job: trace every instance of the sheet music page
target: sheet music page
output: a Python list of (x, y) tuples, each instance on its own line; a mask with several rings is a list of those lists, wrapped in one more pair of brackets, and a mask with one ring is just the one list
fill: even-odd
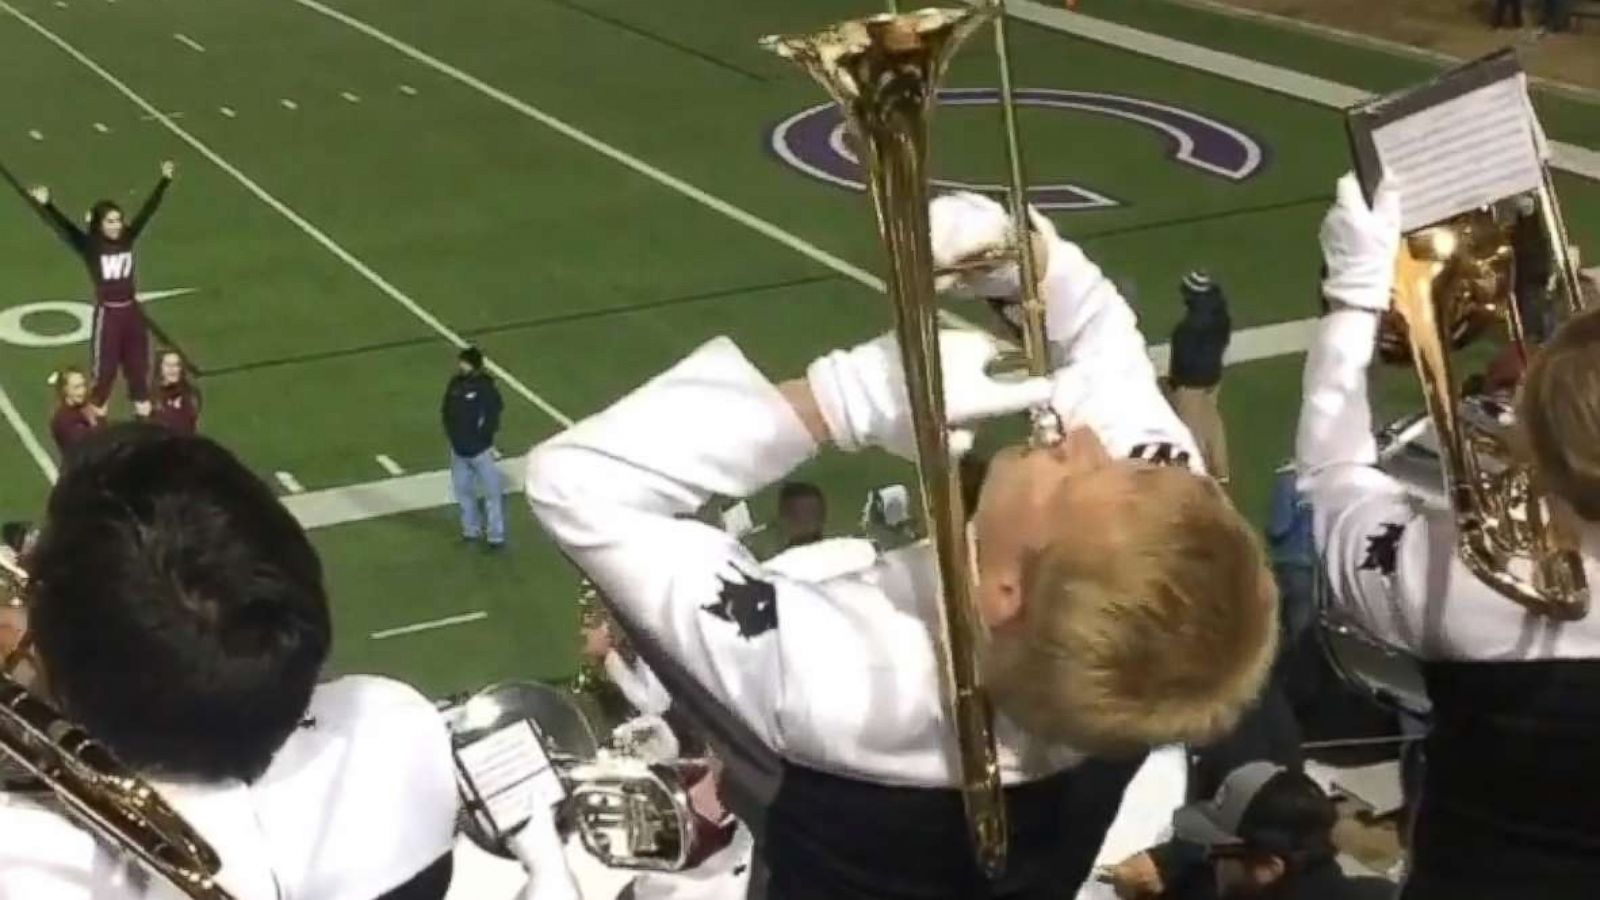
[(1509, 77), (1373, 129), (1372, 138), (1385, 173), (1400, 180), (1402, 199), (1402, 229), (1408, 232), (1492, 202), (1539, 187), (1542, 177), (1536, 121), (1532, 114), (1523, 76)]
[(566, 792), (532, 726), (524, 721), (503, 728), (455, 751), (478, 794), (484, 799), (490, 818), (501, 831), (513, 830), (528, 821), (541, 804), (546, 808), (563, 799)]

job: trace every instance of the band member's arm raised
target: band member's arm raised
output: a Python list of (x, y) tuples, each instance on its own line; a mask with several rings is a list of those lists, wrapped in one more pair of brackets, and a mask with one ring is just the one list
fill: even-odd
[[(1037, 258), (1043, 273), (1039, 292), (1046, 307), (1046, 332), (1057, 365), (1054, 404), (1065, 428), (1088, 427), (1112, 455), (1144, 457), (1156, 462), (1185, 462), (1198, 473), (1204, 469), (1195, 442), (1162, 395), (1137, 318), (1115, 286), (1079, 247), (1061, 238), (1050, 220), (1030, 209)], [(971, 261), (984, 259), (1010, 244), (1012, 228), (1009, 216), (998, 203), (976, 194), (962, 193), (940, 196), (929, 207), (935, 264), (965, 273), (945, 278), (944, 289), (1001, 303), (1011, 324), (1019, 322), (1020, 280), (1015, 263), (992, 267), (971, 267)]]
[(734, 537), (693, 518), (693, 514), (716, 496), (745, 497), (781, 478), (816, 453), (817, 444), (778, 389), (753, 366), (730, 340), (718, 337), (605, 410), (536, 447), (528, 454), (526, 492), (534, 513), (565, 553), (589, 576), (623, 622), (646, 633), (770, 747), (776, 746), (775, 693), (782, 684), (777, 602), (780, 586)]
[(1352, 175), (1339, 183), (1338, 199), (1322, 226), (1321, 238), (1328, 274), (1322, 289), (1331, 309), (1322, 319), (1305, 365), (1302, 407), (1297, 431), (1296, 460), (1300, 490), (1312, 506), (1315, 540), (1329, 578), (1333, 600), (1385, 639), (1419, 653), (1423, 648), (1423, 609), (1405, 598), (1426, 596), (1430, 557), (1451, 551), (1447, 538), (1441, 548), (1418, 504), (1402, 484), (1377, 468), (1378, 456), (1368, 392), (1368, 369), (1375, 352), (1380, 314), (1388, 308), (1400, 235), (1398, 194), (1381, 188), (1370, 208)]
[[(834, 634), (851, 631), (819, 586), (767, 572), (735, 538), (691, 517), (713, 497), (749, 497), (812, 457), (824, 437), (847, 451), (872, 445), (908, 456), (911, 430), (897, 343), (887, 337), (823, 356), (811, 365), (806, 378), (776, 386), (760, 373), (729, 339), (717, 338), (608, 409), (535, 448), (528, 456), (526, 492), (535, 515), (564, 551), (594, 582), (625, 624), (644, 632), (771, 747), (782, 750), (776, 710), (786, 679), (797, 683), (806, 673), (784, 670), (784, 648), (792, 643), (795, 654), (813, 660)], [(1024, 409), (1048, 395), (1046, 381), (1000, 384), (983, 374), (994, 348), (984, 335), (942, 334), (949, 415), (955, 423)]]
[(1195, 472), (1204, 473), (1204, 462), (1192, 436), (1161, 393), (1156, 372), (1136, 316), (1111, 280), (1074, 244), (1055, 237), (1048, 242), (1048, 265), (1040, 290), (1047, 309), (1047, 332), (1051, 342), (1063, 352), (1063, 366), (1054, 373), (1056, 388), (1052, 403), (1066, 428), (1090, 427), (1113, 456), (1130, 456), (1160, 463), (1184, 463)]

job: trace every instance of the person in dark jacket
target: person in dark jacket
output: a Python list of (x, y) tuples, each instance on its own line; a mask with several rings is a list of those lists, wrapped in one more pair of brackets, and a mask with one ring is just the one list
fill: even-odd
[(1225, 900), (1251, 898), (1262, 900), (1366, 900), (1392, 896), (1398, 886), (1379, 878), (1348, 878), (1341, 870), (1331, 835), (1338, 816), (1332, 801), (1305, 773), (1264, 760), (1239, 766), (1228, 775), (1212, 799), (1186, 806), (1173, 815), (1174, 839), (1126, 860), (1105, 874), (1120, 898), (1161, 898), (1165, 900)]
[(1231, 339), (1231, 323), (1226, 300), (1220, 286), (1203, 271), (1194, 271), (1185, 276), (1179, 288), (1185, 305), (1185, 315), (1173, 331), (1167, 388), (1168, 400), (1197, 441), (1208, 471), (1221, 483), (1230, 481), (1225, 430), (1218, 409), (1218, 391), (1221, 383), (1224, 356)]
[(476, 347), (468, 347), (460, 352), (457, 373), (449, 382), (442, 405), (442, 420), (450, 447), (453, 495), (460, 509), (462, 534), (465, 541), (473, 542), (486, 538), (489, 549), (498, 550), (505, 545), (502, 483), (493, 448), (503, 406), (502, 399), (492, 378), (484, 369), (483, 355)]

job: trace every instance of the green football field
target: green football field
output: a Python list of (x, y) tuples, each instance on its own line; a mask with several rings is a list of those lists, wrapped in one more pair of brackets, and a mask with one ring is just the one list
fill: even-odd
[[(714, 334), (731, 334), (774, 378), (794, 374), (818, 354), (886, 329), (889, 306), (872, 285), (882, 260), (863, 195), (837, 182), (852, 180), (815, 84), (756, 45), (757, 38), (876, 11), (869, 2), (752, 0), (454, 0), (0, 0), (0, 159), (29, 183), (48, 183), (69, 215), (105, 195), (137, 207), (166, 157), (179, 162), (179, 179), (140, 245), (140, 284), (152, 322), (198, 366), (207, 403), (203, 429), (238, 451), (312, 528), (335, 594), (338, 669), (396, 673), (437, 694), (507, 677), (564, 677), (575, 665), (575, 578), (513, 496), (508, 501), (512, 549), (498, 557), (461, 544), (441, 475), (447, 459), (437, 408), (460, 339), (477, 343), (502, 370), (507, 409), (500, 447), (508, 459), (640, 382)], [(1315, 314), (1316, 227), (1347, 160), (1338, 92), (1391, 90), (1430, 73), (1423, 62), (1152, 0), (1083, 0), (1090, 19), (1023, 2), (1013, 34), (1030, 173), (1063, 206), (1050, 214), (1122, 284), (1154, 345), (1164, 342), (1180, 312), (1176, 284), (1186, 270), (1203, 265), (1226, 285), (1238, 334), (1224, 394), (1238, 504), (1259, 517), (1271, 472), (1290, 448), (1307, 316)], [(36, 517), (53, 471), (46, 374), (58, 365), (87, 362), (85, 273), (19, 198), (7, 198), (0, 222), (0, 519)], [(931, 144), (939, 178), (985, 183), (1003, 171), (988, 38), (977, 38), (952, 68)], [(1578, 97), (1539, 96), (1542, 118), (1568, 169), (1557, 177), (1574, 240), (1600, 255), (1600, 156), (1600, 108)], [(836, 530), (850, 531), (868, 488), (911, 478), (907, 467), (880, 457), (827, 455), (801, 474), (828, 490)], [(1399, 376), (1385, 385), (1397, 410), (1413, 389)], [(752, 501), (758, 519), (771, 518), (770, 496)]]

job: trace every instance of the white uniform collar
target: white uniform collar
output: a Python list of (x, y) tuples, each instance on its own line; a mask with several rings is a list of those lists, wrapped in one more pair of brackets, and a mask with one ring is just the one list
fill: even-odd
[(821, 583), (871, 568), (878, 560), (878, 549), (869, 541), (861, 538), (833, 538), (789, 548), (763, 564), (768, 571), (787, 578), (813, 583)]

